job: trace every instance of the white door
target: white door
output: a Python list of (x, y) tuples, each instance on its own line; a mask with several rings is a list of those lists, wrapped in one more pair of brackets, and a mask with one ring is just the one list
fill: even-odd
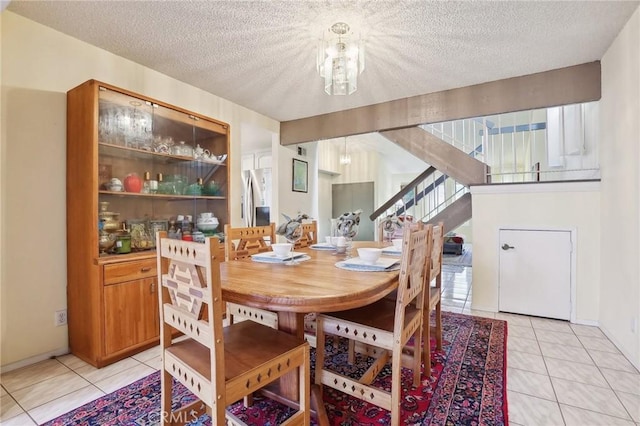
[(569, 320), (571, 311), (571, 233), (567, 231), (552, 231), (509, 229), (501, 229), (499, 247), (499, 311), (559, 319)]

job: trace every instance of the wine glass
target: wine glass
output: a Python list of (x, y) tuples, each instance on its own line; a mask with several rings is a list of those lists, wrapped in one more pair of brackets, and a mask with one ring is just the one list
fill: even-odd
[(292, 221), (287, 224), (285, 236), (285, 239), (292, 245), (291, 250), (291, 259), (284, 264), (291, 265), (296, 265), (300, 263), (295, 259), (295, 255), (294, 251), (296, 243), (300, 240), (303, 234), (302, 222)]
[(358, 232), (359, 225), (357, 221), (351, 220), (347, 220), (339, 223), (338, 226), (338, 234), (343, 237), (344, 237), (345, 241), (346, 251), (345, 250), (346, 255), (345, 258), (347, 259), (351, 258), (352, 241), (356, 236)]

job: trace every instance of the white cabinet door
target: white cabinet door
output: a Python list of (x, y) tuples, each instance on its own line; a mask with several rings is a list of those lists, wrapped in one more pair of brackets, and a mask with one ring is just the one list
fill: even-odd
[(571, 311), (571, 233), (567, 231), (554, 231), (501, 229), (499, 246), (499, 311), (517, 313), (558, 319), (569, 320)]

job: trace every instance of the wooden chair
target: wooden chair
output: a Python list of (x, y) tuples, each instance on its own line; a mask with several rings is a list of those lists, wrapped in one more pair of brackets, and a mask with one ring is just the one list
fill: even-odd
[(430, 376), (431, 368), (430, 344), (431, 326), (430, 315), (431, 311), (435, 310), (435, 325), (434, 329), (436, 341), (436, 346), (437, 350), (442, 350), (442, 330), (441, 307), (442, 277), (442, 261), (444, 242), (444, 223), (440, 221), (437, 225), (433, 226), (432, 238), (433, 240), (430, 259), (430, 273), (428, 281), (428, 290), (425, 301), (425, 311), (423, 345), (424, 343), (423, 351), (425, 374)]
[[(400, 417), (402, 350), (412, 337), (416, 343), (411, 365), (413, 372), (413, 385), (417, 387), (420, 383), (422, 336), (425, 288), (429, 272), (428, 265), (432, 239), (431, 234), (431, 225), (424, 226), (420, 224), (414, 229), (405, 226), (403, 238), (404, 244), (399, 276), (399, 284), (396, 301), (385, 298), (364, 307), (350, 310), (317, 315), (317, 348), (325, 348), (325, 333), (347, 338), (350, 342), (359, 342), (371, 347), (379, 348), (376, 359), (360, 379), (356, 380), (328, 369), (324, 362), (325, 355), (323, 350), (316, 350), (316, 366), (315, 383), (327, 386), (391, 411), (391, 425), (399, 425)], [(391, 393), (370, 385), (387, 362), (391, 358), (392, 384)]]
[[(161, 404), (162, 424), (183, 424), (206, 411), (212, 416), (212, 425), (245, 424), (226, 411), (226, 407), (290, 372), (298, 371), (300, 385), (299, 408), (283, 425), (308, 425), (310, 421), (309, 401), (310, 397), (310, 353), (308, 343), (291, 335), (251, 321), (246, 321), (223, 328), (223, 310), (217, 238), (207, 238), (205, 244), (164, 238), (167, 233), (157, 233), (157, 256), (158, 278), (163, 288), (159, 293), (162, 355)], [(176, 411), (172, 410), (172, 379), (176, 380), (200, 399)], [(176, 330), (184, 334), (187, 339), (173, 340), (172, 333)], [(201, 319), (200, 310), (205, 311), (207, 320)]]
[[(271, 250), (265, 239), (269, 237), (269, 243), (275, 243), (275, 223), (266, 226), (246, 227), (232, 227), (228, 224), (225, 225), (225, 242), (226, 260), (233, 260), (242, 259), (258, 253), (266, 252)], [(234, 323), (234, 317), (248, 319), (276, 329), (278, 328), (278, 318), (276, 313), (261, 309), (233, 303), (227, 301), (227, 313), (230, 325)]]
[(313, 219), (313, 221), (306, 223), (302, 223), (303, 234), (300, 240), (296, 244), (295, 248), (307, 247), (313, 244), (317, 244), (318, 240), (317, 221)]
[[(275, 237), (275, 223), (269, 224), (271, 225), (250, 227), (232, 227), (227, 223), (224, 228), (225, 236), (225, 242), (226, 260), (232, 260), (239, 259), (247, 257), (253, 254), (270, 251), (269, 244), (276, 242)], [(267, 237), (270, 240), (268, 245), (266, 241)]]

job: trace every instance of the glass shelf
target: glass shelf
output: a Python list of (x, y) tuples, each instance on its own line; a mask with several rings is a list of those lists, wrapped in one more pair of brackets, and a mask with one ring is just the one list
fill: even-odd
[(133, 159), (152, 159), (156, 162), (167, 164), (178, 162), (188, 162), (195, 166), (227, 166), (223, 161), (205, 160), (197, 159), (190, 157), (156, 152), (122, 146), (101, 142), (97, 143), (101, 148), (100, 154), (104, 156)]
[(99, 190), (99, 195), (108, 195), (118, 197), (137, 197), (153, 199), (176, 200), (226, 200), (225, 196), (196, 195), (185, 195), (163, 194), (153, 194), (139, 193), (120, 191)]

